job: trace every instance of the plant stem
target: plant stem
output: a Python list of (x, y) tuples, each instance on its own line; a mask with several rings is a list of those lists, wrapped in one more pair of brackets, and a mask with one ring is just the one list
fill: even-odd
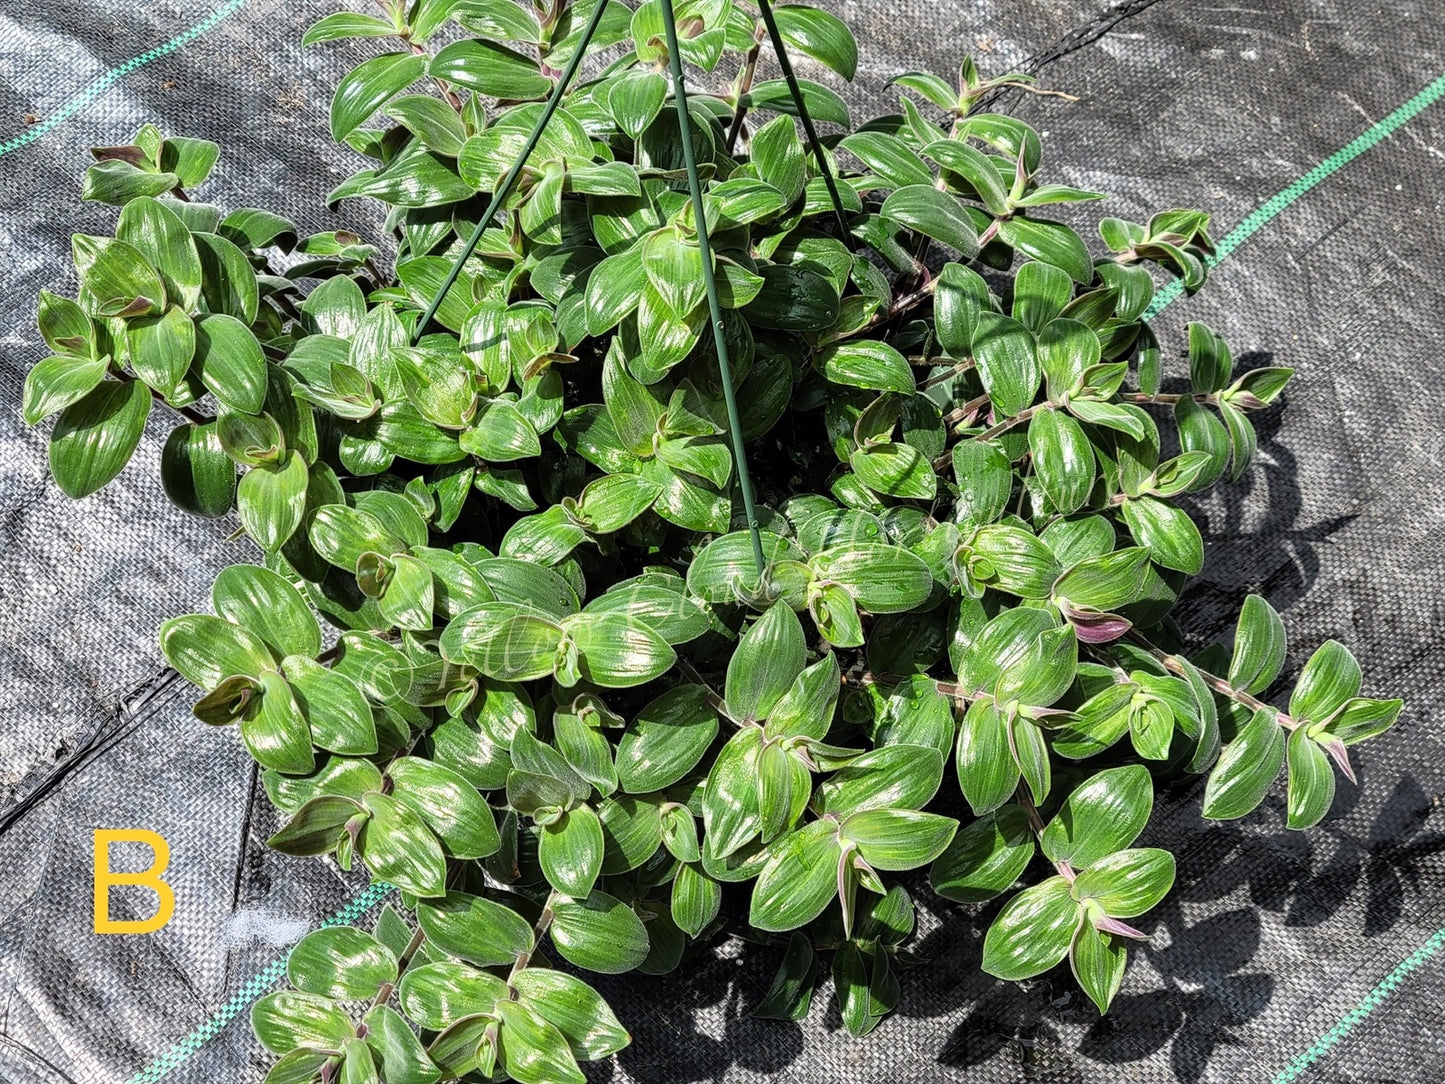
[(529, 965), (537, 944), (549, 929), (554, 917), (553, 906), (557, 898), (557, 893), (553, 889), (546, 900), (533, 932), (533, 948), (528, 950), (517, 957), (509, 973), (507, 981), (509, 985)]
[(964, 361), (955, 363), (951, 369), (927, 379), (922, 384), (918, 385), (918, 391), (925, 391), (953, 379), (975, 366), (972, 358)]
[(702, 676), (689, 660), (679, 656), (677, 660), (677, 666), (690, 680), (704, 689), (706, 697), (710, 705), (727, 721), (740, 728), (745, 725), (729, 715), (724, 697), (715, 690)]
[(837, 336), (830, 342), (840, 342), (863, 335), (880, 325), (911, 310), (932, 297), (936, 287), (936, 279), (914, 291), (894, 300), (886, 309), (881, 309), (862, 326), (852, 331)]
[(758, 0), (760, 13), (765, 24), (786, 83), (795, 104), (809, 144), (832, 203), (840, 238), (851, 250), (856, 250), (856, 242), (848, 225), (834, 177), (806, 105), (805, 99), (797, 80), (784, 42), (775, 21), (770, 0)]
[(581, 62), (604, 14), (609, 8), (608, 3), (598, 2), (578, 45), (562, 74), (557, 81), (548, 100), (521, 153), (493, 194), (463, 250), (454, 260), (441, 286), (413, 330), (411, 345), (419, 341), (457, 279), (465, 262), (471, 257), (493, 216), (501, 207), (515, 185), (526, 163), (556, 111)]
[[(151, 397), (157, 402), (171, 410), (192, 423), (202, 425), (212, 422), (213, 418), (188, 406), (179, 406), (169, 403), (160, 392), (153, 388), (149, 388)], [(131, 383), (136, 382), (138, 378), (122, 369), (113, 369), (112, 373), (120, 383)]]
[[(1017, 415), (1004, 419), (981, 433), (977, 434), (968, 439), (983, 441), (991, 440), (1028, 420), (1041, 410), (1054, 409), (1053, 404), (1046, 402), (1025, 409)], [(933, 461), (934, 470), (941, 469), (951, 463), (951, 452), (942, 455)]]
[(750, 91), (754, 81), (757, 63), (760, 55), (762, 40), (765, 35), (765, 29), (760, 26), (755, 31), (753, 45), (749, 51), (734, 87), (735, 110), (727, 136), (726, 147), (729, 154), (733, 154), (748, 109), (742, 100)]
[[(1021, 781), (1016, 790), (1016, 801), (1026, 812), (1032, 830), (1039, 841), (1041, 850), (1045, 826), (1026, 784)], [(1053, 864), (1058, 874), (1071, 884), (1075, 881), (1076, 873), (1067, 861), (1054, 861)]]
[[(1194, 670), (1211, 689), (1223, 696), (1236, 702), (1253, 712), (1264, 711), (1274, 712), (1276, 721), (1287, 730), (1297, 729), (1302, 723), (1287, 714), (1260, 700), (1246, 691), (1234, 688), (1227, 679), (1193, 666)], [(1186, 669), (1178, 656), (1165, 652), (1136, 631), (1130, 630), (1129, 637), (1172, 673), (1182, 677), (1187, 675)]]
[[(368, 1012), (386, 1003), (392, 996), (401, 978), (425, 939), (425, 932), (419, 926), (398, 959), (397, 977), (394, 981), (383, 984), (369, 1005)], [(364, 1038), (369, 1030), (364, 1022), (357, 1028), (357, 1038)]]
[[(663, 19), (684, 161), (686, 169), (714, 343), (729, 421), (729, 431), (743, 504), (757, 569), (760, 576), (765, 572), (766, 563), (762, 548), (753, 490), (745, 453), (745, 446), (726, 339), (726, 335), (714, 271), (701, 183), (692, 136), (692, 126), (687, 104), (687, 95), (672, 0), (661, 0)], [(608, 5), (599, 2), (596, 10), (601, 13)]]

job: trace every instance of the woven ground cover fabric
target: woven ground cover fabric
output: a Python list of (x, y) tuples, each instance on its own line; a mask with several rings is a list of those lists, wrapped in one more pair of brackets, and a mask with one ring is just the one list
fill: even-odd
[[(1437, 1081), (1445, 1078), (1445, 944), (1445, 826), (1437, 807), (1445, 788), (1445, 658), (1440, 630), (1445, 590), (1445, 408), (1438, 393), (1445, 294), (1445, 108), (1419, 96), (1445, 71), (1445, 19), (1430, 0), (1361, 9), (1342, 0), (1288, 0), (1249, 7), (1166, 0), (991, 0), (951, 4), (828, 1), (858, 32), (863, 65), (849, 96), (859, 117), (892, 109), (886, 77), (910, 67), (949, 71), (966, 50), (989, 72), (1024, 65), (1079, 101), (1012, 93), (995, 103), (1045, 132), (1050, 178), (1112, 193), (1106, 212), (1133, 219), (1176, 204), (1209, 209), (1218, 238), (1264, 205), (1276, 211), (1220, 262), (1203, 294), (1171, 303), (1155, 321), (1178, 374), (1186, 320), (1209, 322), (1249, 361), (1297, 368), (1285, 409), (1262, 417), (1260, 459), (1243, 481), (1196, 504), (1209, 556), (1177, 616), (1201, 644), (1225, 635), (1245, 593), (1259, 590), (1285, 615), (1295, 666), (1325, 637), (1341, 638), (1362, 660), (1369, 694), (1408, 697), (1397, 729), (1360, 750), (1358, 789), (1344, 784), (1330, 817), (1310, 834), (1285, 834), (1279, 796), (1243, 822), (1215, 826), (1198, 817), (1200, 786), (1161, 799), (1144, 842), (1177, 852), (1178, 888), (1144, 926), (1153, 942), (1133, 953), (1123, 992), (1104, 1022), (1070, 983), (1005, 984), (978, 973), (983, 928), (992, 914), (920, 897), (919, 968), (903, 977), (903, 1003), (869, 1040), (849, 1040), (826, 995), (798, 1026), (750, 1018), (782, 950), (728, 943), (663, 979), (627, 976), (598, 983), (635, 1038), (615, 1062), (589, 1067), (596, 1081), (988, 1082)], [(254, 555), (229, 521), (194, 521), (169, 506), (155, 471), (168, 420), (157, 413), (131, 469), (97, 496), (71, 503), (45, 477), (45, 440), (18, 419), (20, 381), (40, 354), (30, 312), (37, 289), (71, 290), (68, 234), (107, 230), (113, 210), (78, 203), (88, 146), (123, 141), (143, 122), (220, 142), (223, 163), (205, 196), (222, 205), (266, 205), (314, 230), (378, 226), (364, 204), (327, 211), (321, 199), (356, 163), (324, 135), (331, 89), (364, 46), (299, 49), (300, 34), (331, 0), (62, 1), (0, 10), (0, 232), (7, 258), (0, 370), (0, 594), (7, 609), (0, 675), (0, 1072), (3, 1082), (261, 1081), (266, 1059), (245, 1025), (246, 1005), (288, 943), (345, 907), (366, 885), (322, 862), (273, 856), (260, 845), (275, 824), (235, 733), (209, 731), (189, 716), (190, 689), (165, 677), (154, 633), (165, 616), (204, 608), (215, 572)], [(170, 841), (176, 917), (155, 935), (110, 938), (91, 933), (91, 831), (99, 827), (149, 827)], [(1338, 162), (1340, 149), (1412, 99), (1422, 108), (1358, 157)], [(1283, 208), (1266, 202), (1323, 163), (1337, 163)], [(114, 915), (149, 911), (145, 894), (114, 890)]]

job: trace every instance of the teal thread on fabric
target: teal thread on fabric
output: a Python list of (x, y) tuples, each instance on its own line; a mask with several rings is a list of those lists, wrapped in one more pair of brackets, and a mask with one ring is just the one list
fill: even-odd
[(1274, 1078), (1273, 1084), (1290, 1084), (1301, 1079), (1310, 1068), (1348, 1036), (1361, 1023), (1404, 985), (1412, 974), (1439, 954), (1445, 947), (1445, 930), (1440, 930), (1427, 939), (1421, 946), (1403, 960), (1352, 1009), (1301, 1053)]
[[(127, 1084), (156, 1084), (188, 1060), (285, 975), (290, 951), (275, 959), (251, 979), (207, 1020), (131, 1077)], [(371, 885), (354, 897), (321, 923), (322, 927), (349, 925), (360, 919), (395, 890), (391, 885), (377, 883)]]
[[(1445, 97), (1445, 74), (1442, 74), (1402, 105), (1256, 209), (1220, 240), (1215, 253), (1207, 262), (1210, 267), (1217, 265), (1285, 209), (1314, 187), (1384, 140), (1430, 105)], [(1154, 318), (1183, 294), (1183, 282), (1175, 279), (1159, 291), (1144, 315), (1145, 320)]]
[(37, 141), (92, 103), (109, 88), (130, 73), (155, 61), (178, 51), (208, 32), (243, 6), (247, 0), (228, 0), (222, 6), (200, 21), (169, 40), (107, 71), (71, 97), (51, 114), (24, 132), (0, 143), (0, 157), (11, 153)]
[[(1209, 266), (1216, 266), (1260, 229), (1316, 185), (1392, 134), (1424, 109), (1445, 96), (1445, 73), (1400, 107), (1255, 210), (1219, 241)], [(1352, 1010), (1306, 1049), (1275, 1078), (1272, 1084), (1291, 1084), (1345, 1037), (1404, 983), (1411, 973), (1445, 949), (1445, 930), (1440, 930), (1403, 961)], [(131, 1078), (128, 1084), (155, 1084), (185, 1062), (285, 974), (286, 955), (276, 959), (238, 991), (218, 1012)], [(363, 916), (393, 890), (388, 885), (372, 885), (320, 925), (346, 925)], [(206, 21), (158, 49), (172, 51), (203, 33), (245, 2), (233, 0)], [(1151, 319), (1182, 295), (1183, 285), (1177, 279), (1160, 290), (1144, 316)], [(12, 150), (12, 142), (0, 145), (0, 155)], [(163, 53), (154, 50), (142, 55), (151, 59)], [(41, 133), (26, 133), (37, 139)], [(97, 88), (91, 98), (105, 88)]]

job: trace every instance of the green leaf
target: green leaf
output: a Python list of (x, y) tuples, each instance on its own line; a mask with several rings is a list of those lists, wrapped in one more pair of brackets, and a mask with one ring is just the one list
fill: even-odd
[(574, 1056), (582, 1060), (600, 1060), (624, 1048), (630, 1041), (630, 1037), (606, 1002), (587, 984), (569, 974), (547, 968), (529, 967), (512, 978), (511, 983), (522, 1003), (561, 1032)]
[(705, 828), (704, 853), (718, 859), (727, 858), (753, 839), (761, 829), (758, 799), (758, 759), (762, 744), (762, 733), (757, 727), (745, 727), (733, 734), (713, 761), (702, 796), (702, 812)]
[(1021, 528), (1000, 524), (992, 524), (979, 528), (974, 534), (970, 543), (973, 554), (969, 568), (970, 575), (980, 583), (1025, 598), (1047, 598), (1060, 572), (1053, 554), (1044, 542)]
[(482, 858), (497, 852), (501, 844), (492, 810), (473, 786), (454, 770), (425, 759), (409, 756), (394, 760), (385, 772), (393, 782), (392, 796), (415, 813), (439, 839), (448, 854), (461, 860)]
[(259, 414), (263, 407), (267, 384), (266, 362), (259, 342), (249, 328), (233, 316), (214, 313), (198, 318), (196, 329), (196, 362), (202, 382), (224, 405), (248, 414)]
[(617, 747), (617, 769), (619, 781), (624, 791), (637, 794), (661, 790), (678, 781), (697, 765), (717, 734), (718, 726), (717, 714), (708, 702), (705, 688), (697, 685), (681, 685), (664, 693), (642, 708), (630, 723)]
[(519, 1002), (502, 1000), (497, 1003), (496, 1011), (501, 1021), (499, 1060), (510, 1078), (520, 1084), (585, 1084), (585, 1078), (561, 1032), (527, 1006)]
[(812, 995), (815, 959), (811, 941), (805, 933), (793, 933), (790, 938), (785, 954), (768, 992), (753, 1010), (753, 1016), (766, 1019), (800, 1020), (807, 1015)]
[(1085, 245), (1075, 232), (1062, 223), (1016, 215), (999, 221), (998, 237), (1001, 241), (1026, 256), (1060, 268), (1077, 282), (1086, 285), (1093, 281), (1094, 276), (1092, 260)]
[(632, 71), (610, 81), (607, 88), (607, 105), (620, 130), (635, 141), (648, 127), (662, 109), (667, 97), (667, 79), (656, 71)]
[(333, 141), (342, 142), (391, 99), (427, 72), (427, 62), (424, 56), (407, 53), (392, 53), (364, 61), (343, 77), (338, 85), (330, 108), (330, 124)]
[(238, 515), (248, 535), (267, 552), (275, 552), (292, 536), (300, 525), (305, 512), (309, 474), (306, 463), (297, 451), (289, 451), (281, 465), (264, 464), (253, 467), (243, 475), (237, 488), (236, 501)]
[(1145, 590), (1149, 572), (1149, 552), (1141, 547), (1128, 547), (1095, 557), (1087, 558), (1074, 565), (1056, 581), (1053, 591), (1056, 600), (1065, 600), (1073, 606), (1106, 612), (1138, 600)]
[(207, 518), (217, 518), (231, 510), (237, 483), (235, 465), (222, 448), (215, 422), (202, 425), (187, 423), (177, 427), (168, 437), (161, 454), (161, 480), (167, 496), (184, 511)]
[(931, 142), (923, 148), (923, 153), (934, 160), (944, 169), (962, 178), (971, 194), (976, 195), (991, 216), (1007, 216), (1010, 212), (1008, 190), (998, 168), (988, 156), (963, 142), (949, 139)]
[(240, 722), (243, 741), (255, 760), (264, 767), (286, 774), (307, 774), (315, 767), (310, 730), (291, 689), (283, 677), (273, 670), (266, 670), (257, 675), (261, 688), (259, 707), (249, 710)]
[(991, 699), (981, 698), (971, 703), (960, 725), (956, 755), (956, 768), (962, 791), (975, 815), (981, 816), (1002, 806), (1014, 792), (1020, 777), (1019, 765), (1011, 754), (1007, 720), (994, 705)]
[(363, 796), (363, 804), (371, 815), (362, 829), (357, 846), (374, 878), (387, 882), (415, 895), (430, 898), (446, 895), (446, 859), (435, 836), (418, 816), (394, 798), (376, 792)]
[(538, 70), (537, 62), (492, 41), (467, 39), (445, 46), (432, 59), (426, 72), (434, 78), (465, 87), (482, 95), (521, 100), (545, 96), (552, 88), (552, 81)]
[(1261, 709), (1242, 727), (1234, 739), (1225, 746), (1218, 761), (1207, 780), (1202, 815), (1215, 821), (1241, 818), (1256, 808), (1275, 779), (1285, 758), (1285, 737), (1272, 709)]
[(301, 42), (303, 47), (323, 42), (352, 37), (385, 37), (397, 35), (396, 28), (388, 21), (369, 16), (342, 11), (330, 14), (316, 21), (304, 33)]
[(1403, 707), (1403, 700), (1380, 700), (1364, 698), (1357, 698), (1347, 702), (1326, 724), (1318, 724), (1310, 729), (1325, 737), (1337, 739), (1347, 746), (1378, 735), (1394, 725)]
[[(846, 104), (840, 96), (825, 86), (802, 78), (796, 80), (811, 119), (817, 122), (828, 122), (851, 128), (851, 118)], [(755, 83), (751, 91), (742, 97), (742, 102), (752, 109), (772, 111), (797, 116), (797, 107), (788, 84), (782, 78)]]
[(620, 974), (634, 969), (646, 958), (650, 947), (647, 931), (640, 918), (626, 903), (604, 892), (595, 890), (583, 901), (565, 900), (554, 904), (554, 920), (550, 928), (554, 946), (562, 957), (577, 967), (604, 974)]
[(271, 1067), (262, 1084), (311, 1084), (325, 1068), (328, 1063), (332, 1063), (335, 1056), (327, 1051), (306, 1047), (293, 1050), (279, 1058)]
[[(407, 1017), (423, 1028), (440, 1031), (469, 1016), (491, 1012), (496, 1001), (510, 996), (504, 980), (451, 959), (425, 963), (413, 963), (402, 977), (398, 992), (398, 1003)], [(451, 943), (456, 943), (454, 930), (446, 929), (443, 935)], [(418, 918), (424, 911), (430, 912), (431, 904), (421, 904), (418, 908)], [(442, 928), (433, 916), (433, 927)], [(531, 945), (529, 928), (527, 943)]]
[(877, 614), (901, 613), (917, 609), (931, 596), (934, 580), (924, 561), (906, 549), (881, 543), (854, 543), (834, 546), (815, 554), (808, 562), (816, 578), (840, 584), (866, 612)]
[(1045, 493), (1057, 511), (1066, 515), (1076, 511), (1087, 499), (1094, 483), (1096, 470), (1093, 448), (1079, 423), (1061, 410), (1043, 410), (1031, 419), (1028, 431), (1029, 446), (1035, 468)]
[(558, 819), (543, 826), (538, 841), (538, 861), (544, 875), (553, 887), (570, 897), (585, 898), (591, 891), (601, 871), (604, 843), (601, 824), (595, 812), (585, 805), (563, 812)]
[(369, 934), (349, 926), (334, 926), (313, 930), (302, 938), (292, 949), (287, 959), (286, 976), (291, 985), (304, 992), (342, 1000), (372, 999), (384, 984), (393, 983), (398, 975), (397, 959), (393, 953)]
[(919, 810), (932, 799), (942, 779), (944, 757), (935, 749), (902, 744), (876, 748), (850, 761), (819, 787), (813, 803), (819, 814), (845, 818), (859, 812), (876, 809)]
[(271, 993), (256, 1001), (251, 1010), (251, 1023), (257, 1038), (265, 1048), (276, 1054), (284, 1054), (302, 1047), (311, 1047), (326, 1050), (338, 1050), (344, 1042), (355, 1035), (350, 1020), (330, 999), (312, 994), (287, 990)]
[[(687, 586), (691, 593), (706, 602), (715, 603), (735, 602), (754, 593), (759, 585), (750, 535), (745, 530), (722, 535), (710, 542), (693, 558), (687, 572)], [(789, 540), (765, 530), (760, 536), (766, 567), (781, 562), (802, 562), (807, 556)]]
[(532, 926), (511, 908), (485, 898), (458, 891), (450, 891), (437, 900), (423, 900), (416, 908), (418, 922), (431, 942), (448, 954), (482, 967), (509, 965), (533, 948)]
[(1076, 869), (1088, 867), (1105, 856), (1128, 847), (1135, 841), (1147, 822), (1153, 807), (1153, 780), (1145, 766), (1134, 764), (1100, 771), (1076, 787), (1042, 833), (1041, 846), (1045, 855), (1055, 862), (1067, 862)]
[(934, 862), (928, 874), (933, 891), (944, 898), (964, 903), (983, 902), (1004, 892), (1016, 882), (1035, 853), (1034, 839), (1027, 813), (1018, 805), (1006, 805), (979, 818), (961, 829), (945, 851)]
[(895, 349), (882, 342), (868, 340), (847, 342), (829, 347), (821, 352), (820, 357), (824, 374), (833, 383), (874, 390), (895, 392), (906, 395), (913, 394), (916, 386), (911, 368), (906, 358)]
[(88, 359), (96, 356), (96, 329), (90, 318), (75, 301), (57, 296), (49, 291), (41, 289), (37, 309), (37, 323), (43, 338), (49, 347), (58, 354)]
[(223, 570), (216, 578), (212, 591), (213, 605), (218, 615), (244, 628), (267, 645), (278, 656), (294, 655), (313, 656), (321, 652), (321, 634), (317, 621), (299, 591), (281, 576), (269, 569), (253, 565), (234, 565)]
[(1072, 943), (1069, 955), (1071, 969), (1080, 986), (1102, 1013), (1106, 1013), (1121, 985), (1127, 962), (1127, 954), (1121, 939), (1116, 935), (1099, 931), (1089, 921), (1080, 924)]
[(1080, 906), (1071, 896), (1069, 883), (1062, 877), (1054, 876), (1037, 885), (1024, 889), (1006, 905), (991, 925), (985, 937), (982, 969), (987, 973), (1006, 980), (1020, 980), (1039, 975), (1057, 965), (1067, 955), (1080, 919)]
[(1139, 442), (1144, 442), (1152, 427), (1151, 419), (1139, 408), (1130, 404), (1117, 404), (1085, 399), (1070, 399), (1067, 405), (1068, 410), (1082, 421), (1120, 432)]
[(160, 316), (135, 317), (126, 322), (125, 342), (131, 368), (147, 385), (165, 395), (174, 396), (192, 363), (196, 348), (196, 327), (190, 317), (178, 307), (171, 306)]
[(263, 671), (274, 667), (274, 659), (262, 641), (242, 628), (211, 615), (185, 615), (163, 622), (160, 633), (160, 646), (170, 665), (189, 681), (206, 690), (214, 689), (224, 678), (234, 675), (257, 676)]
[(837, 896), (840, 864), (844, 854), (835, 822), (824, 820), (810, 823), (784, 837), (776, 843), (754, 886), (748, 920), (754, 928), (769, 932), (781, 932), (798, 928), (818, 917)]
[(378, 1062), (387, 1084), (434, 1084), (440, 1078), (440, 1070), (432, 1063), (420, 1041), (401, 1015), (389, 1005), (383, 1004), (370, 1008), (362, 1019), (366, 1030), (366, 1042)]
[(806, 662), (806, 649), (802, 625), (793, 609), (784, 602), (777, 602), (746, 631), (729, 662), (725, 687), (725, 697), (730, 715), (741, 723), (766, 719), (776, 704), (803, 670)]
[(205, 232), (193, 232), (192, 237), (201, 261), (203, 272), (202, 292), (206, 310), (214, 314), (223, 314), (235, 318), (248, 326), (257, 319), (259, 304), (259, 291), (255, 272), (246, 256), (235, 244), (223, 237)]
[(82, 498), (98, 490), (115, 478), (127, 464), (139, 443), (150, 409), (151, 398), (143, 384), (102, 381), (86, 394), (63, 409), (56, 423), (49, 449), (50, 469), (62, 491), (72, 498)]
[(844, 22), (830, 13), (806, 5), (786, 4), (774, 7), (773, 12), (779, 32), (789, 46), (827, 66), (847, 80), (853, 80), (857, 64), (857, 48), (852, 34)]
[(108, 159), (96, 163), (86, 170), (81, 195), (82, 200), (103, 202), (121, 206), (136, 198), (157, 196), (175, 189), (181, 181), (175, 174), (167, 172), (149, 172), (121, 159)]
[(937, 477), (928, 459), (913, 446), (905, 443), (885, 443), (855, 450), (850, 454), (849, 465), (866, 487), (882, 495), (903, 499), (932, 500), (936, 492)]
[(693, 937), (699, 936), (703, 930), (715, 920), (720, 909), (722, 898), (721, 885), (696, 866), (688, 862), (680, 865), (674, 878), (671, 902), (671, 912), (673, 920), (679, 928)]
[(757, 271), (764, 281), (761, 290), (741, 311), (751, 325), (758, 327), (807, 333), (824, 331), (833, 325), (839, 314), (839, 295), (826, 277), (809, 268), (770, 263), (760, 265)]
[(162, 311), (167, 303), (167, 294), (161, 278), (142, 252), (124, 241), (112, 238), (75, 234), (72, 238), (73, 255), (82, 288), (91, 301), (96, 317), (129, 317), (146, 315)]
[(996, 520), (1008, 505), (1013, 489), (1014, 475), (1008, 458), (995, 444), (965, 440), (955, 444), (952, 453), (952, 464), (959, 492), (956, 508), (957, 523), (961, 526), (982, 525)]
[(1198, 573), (1203, 566), (1204, 558), (1203, 540), (1198, 528), (1183, 509), (1152, 497), (1139, 497), (1126, 500), (1122, 509), (1125, 521), (1135, 540), (1149, 550), (1151, 559), (1158, 565), (1190, 574)]
[(116, 238), (134, 247), (159, 274), (169, 300), (184, 312), (193, 309), (200, 298), (202, 278), (202, 266), (190, 232), (175, 213), (153, 197), (131, 199), (123, 208), (116, 227)]
[[(1011, 315), (1037, 335), (1057, 317), (1073, 297), (1073, 284), (1068, 275), (1053, 265), (1036, 261), (1029, 261), (1020, 266), (1015, 276)], [(950, 142), (947, 146), (963, 146)]]
[(1231, 687), (1255, 694), (1261, 693), (1271, 685), (1280, 672), (1286, 657), (1287, 639), (1283, 623), (1277, 612), (1261, 595), (1248, 595), (1244, 601), (1238, 621), (1228, 677)]
[(972, 220), (964, 210), (956, 197), (929, 184), (912, 184), (895, 190), (885, 199), (880, 212), (883, 217), (903, 227), (916, 231), (957, 251), (966, 259), (978, 253), (978, 236)]
[(299, 808), (285, 826), (267, 841), (267, 846), (281, 853), (296, 856), (311, 856), (333, 852), (345, 836), (347, 823), (364, 812), (358, 803), (347, 797), (323, 794), (312, 798)]
[(1074, 882), (1072, 892), (1075, 900), (1097, 902), (1110, 917), (1129, 918), (1145, 913), (1159, 903), (1173, 885), (1175, 873), (1175, 859), (1171, 852), (1154, 848), (1142, 848), (1115, 852), (1097, 860), (1080, 873)]
[(879, 809), (875, 808), (853, 814), (843, 821), (840, 831), (843, 838), (854, 842), (863, 858), (876, 869), (894, 871), (910, 870), (931, 862), (941, 854), (952, 840), (959, 824), (952, 818), (917, 810), (897, 808)]
[(790, 117), (780, 116), (763, 125), (753, 135), (751, 145), (751, 161), (759, 177), (782, 193), (787, 206), (791, 204), (803, 193), (807, 177), (807, 161), (793, 121)]
[(109, 357), (94, 358), (61, 355), (54, 355), (36, 363), (27, 374), (24, 382), (22, 415), (27, 424), (35, 425), (46, 417), (83, 399), (101, 384), (110, 368)]
[(1313, 654), (1303, 668), (1290, 699), (1289, 714), (1298, 721), (1324, 722), (1359, 693), (1362, 677), (1360, 666), (1348, 649), (1335, 640), (1327, 640)]
[(1303, 726), (1291, 732), (1286, 742), (1287, 780), (1287, 825), (1290, 829), (1301, 830), (1312, 827), (1323, 819), (1332, 804), (1335, 790), (1334, 772), (1327, 755)]
[(583, 678), (605, 688), (625, 688), (646, 683), (666, 673), (676, 661), (676, 652), (659, 633), (642, 621), (621, 613), (583, 613), (564, 621), (563, 627), (575, 645), (580, 657), (580, 673)]
[(1229, 381), (1232, 371), (1232, 358), (1228, 347), (1220, 337), (1204, 324), (1191, 321), (1188, 327), (1191, 384), (1196, 393), (1211, 393), (1221, 391)]
[(1042, 372), (1035, 350), (1034, 337), (1024, 325), (1013, 319), (985, 310), (978, 315), (971, 346), (980, 378), (994, 405), (1005, 416), (1014, 417), (1032, 404), (1040, 387)]
[(291, 655), (283, 659), (282, 670), (310, 726), (312, 742), (318, 747), (342, 754), (366, 756), (378, 752), (378, 739), (371, 707), (356, 684), (344, 674), (328, 669), (306, 655)]

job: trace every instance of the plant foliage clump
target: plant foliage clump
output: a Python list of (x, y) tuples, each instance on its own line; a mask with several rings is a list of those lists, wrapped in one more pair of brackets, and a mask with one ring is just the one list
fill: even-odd
[(1281, 710), (1265, 700), (1286, 662), (1283, 623), (1261, 597), (1246, 600), (1233, 644), (1187, 657), (1168, 613), (1206, 551), (1181, 499), (1247, 470), (1256, 447), (1250, 415), (1278, 399), (1290, 370), (1235, 371), (1227, 344), (1202, 324), (1189, 327), (1187, 382), (1169, 373), (1147, 317), (1159, 272), (1199, 287), (1212, 249), (1203, 212), (1166, 209), (1145, 223), (1101, 220), (1102, 256), (1049, 209), (1103, 197), (1049, 179), (1037, 131), (980, 103), (1024, 76), (902, 74), (898, 112), (854, 127), (844, 102), (819, 82), (755, 77), (766, 40), (852, 78), (857, 47), (844, 24), (818, 8), (725, 0), (515, 4), (508, 0), (419, 0), (321, 19), (307, 41), (364, 36), (381, 47), (337, 86), (330, 132), (368, 160), (328, 200), (375, 199), (387, 207), (387, 248), (344, 230), (303, 237), (278, 215), (193, 200), (218, 158), (215, 144), (141, 129), (131, 145), (98, 149), (84, 195), (121, 207), (114, 237), (75, 236), (78, 300), (42, 293), (38, 323), (52, 352), (28, 377), (23, 412), (32, 424), (56, 413), (50, 465), (65, 492), (83, 498), (120, 473), (157, 405), (180, 415), (160, 459), (169, 498), (197, 516), (235, 515), (265, 558), (220, 573), (210, 613), (174, 617), (160, 632), (166, 658), (203, 692), (195, 715), (239, 730), (285, 823), (270, 843), (286, 854), (324, 856), (401, 890), (373, 930), (322, 928), (295, 947), (287, 989), (258, 1002), (252, 1020), (282, 1082), (582, 1081), (578, 1062), (612, 1055), (629, 1035), (577, 971), (665, 973), (723, 928), (777, 944), (782, 967), (759, 1013), (797, 1018), (826, 964), (848, 1030), (868, 1033), (895, 1005), (919, 888), (967, 905), (1008, 896), (987, 927), (982, 968), (1023, 980), (1064, 962), (1102, 1012), (1118, 990), (1137, 923), (1172, 887), (1174, 856), (1140, 845), (1159, 785), (1206, 772), (1204, 816), (1244, 817), (1285, 770), (1288, 827), (1309, 828), (1326, 814), (1349, 746), (1391, 726), (1401, 703), (1360, 697), (1361, 669), (1336, 641), (1317, 649)]

